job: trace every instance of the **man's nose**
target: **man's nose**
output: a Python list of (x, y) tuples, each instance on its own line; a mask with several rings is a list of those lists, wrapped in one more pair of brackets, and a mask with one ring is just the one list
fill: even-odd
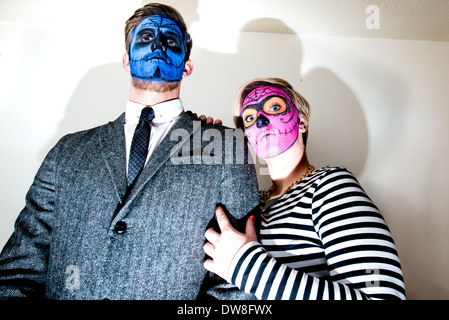
[(158, 33), (153, 41), (152, 46), (152, 50), (154, 51), (159, 50), (163, 50), (161, 51), (165, 52), (166, 47), (163, 42), (163, 40), (161, 34), (162, 33)]
[(268, 126), (270, 122), (269, 122), (268, 118), (266, 118), (263, 114), (259, 114), (257, 119), (256, 121), (256, 125), (258, 129)]

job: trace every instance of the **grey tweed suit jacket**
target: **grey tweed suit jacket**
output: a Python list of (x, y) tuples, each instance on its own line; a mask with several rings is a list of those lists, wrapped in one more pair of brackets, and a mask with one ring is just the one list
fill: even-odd
[[(258, 205), (258, 191), (254, 166), (248, 163), (247, 154), (243, 163), (238, 160), (239, 152), (247, 153), (246, 147), (227, 150), (218, 148), (218, 133), (224, 138), (233, 129), (201, 123), (189, 113), (183, 113), (151, 157), (132, 189), (128, 190), (126, 184), (124, 114), (114, 121), (102, 126), (65, 136), (57, 143), (44, 160), (27, 194), (25, 207), (18, 216), (13, 233), (0, 255), (0, 298), (34, 296), (55, 299), (196, 299), (205, 276), (203, 244), (206, 227), (215, 214), (215, 205), (221, 202), (236, 219), (241, 218)], [(220, 157), (211, 165), (211, 158), (203, 157), (205, 153)]]

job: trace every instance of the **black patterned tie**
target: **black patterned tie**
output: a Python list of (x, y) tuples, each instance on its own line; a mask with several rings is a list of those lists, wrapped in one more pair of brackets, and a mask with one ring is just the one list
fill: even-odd
[(144, 166), (148, 152), (149, 141), (151, 129), (151, 122), (155, 117), (154, 110), (150, 107), (146, 107), (142, 109), (140, 117), (139, 122), (135, 130), (131, 146), (129, 162), (128, 167), (128, 186), (132, 185)]

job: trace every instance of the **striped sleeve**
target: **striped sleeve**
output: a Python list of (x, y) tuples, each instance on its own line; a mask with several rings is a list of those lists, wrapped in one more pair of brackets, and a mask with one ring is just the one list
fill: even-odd
[(393, 240), (383, 218), (376, 207), (365, 193), (353, 175), (343, 168), (327, 174), (321, 179), (313, 193), (312, 206), (313, 225), (322, 243), (329, 272), (329, 277), (318, 277), (310, 275), (300, 269), (294, 269), (276, 261), (259, 242), (251, 242), (240, 249), (231, 264), (232, 282), (245, 292), (254, 294), (260, 299), (320, 300), (385, 299), (405, 299), (405, 292), (400, 263)]

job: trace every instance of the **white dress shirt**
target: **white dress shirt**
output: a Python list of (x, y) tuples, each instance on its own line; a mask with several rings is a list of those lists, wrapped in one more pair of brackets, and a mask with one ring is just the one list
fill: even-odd
[[(155, 114), (155, 117), (151, 124), (151, 132), (149, 146), (149, 150), (145, 164), (147, 163), (150, 157), (156, 148), (164, 138), (175, 122), (184, 111), (182, 103), (180, 99), (175, 99), (152, 106)], [(126, 171), (128, 174), (128, 165), (130, 152), (133, 136), (139, 120), (142, 109), (147, 106), (130, 101), (127, 102), (125, 114), (125, 123), (124, 127), (126, 142)]]

